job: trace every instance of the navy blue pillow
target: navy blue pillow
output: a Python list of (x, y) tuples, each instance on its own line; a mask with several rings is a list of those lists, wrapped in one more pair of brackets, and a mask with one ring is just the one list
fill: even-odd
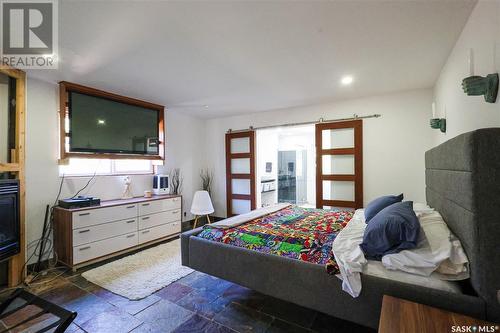
[(395, 203), (401, 202), (403, 199), (403, 193), (397, 196), (393, 195), (383, 196), (373, 200), (366, 207), (364, 212), (365, 214), (365, 222), (367, 223), (379, 212), (385, 208)]
[(371, 221), (367, 226), (364, 233), (363, 240), (360, 246), (367, 258), (370, 259), (380, 260), (385, 254), (396, 253), (406, 249), (416, 248), (420, 230), (420, 225), (417, 217), (413, 209), (413, 201), (408, 201), (394, 204), (381, 210)]

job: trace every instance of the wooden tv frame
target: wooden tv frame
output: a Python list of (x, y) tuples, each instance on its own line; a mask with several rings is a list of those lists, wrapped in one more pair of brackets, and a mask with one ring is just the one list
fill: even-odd
[[(89, 87), (65, 81), (59, 82), (60, 104), (59, 118), (60, 134), (60, 164), (67, 164), (67, 159), (72, 157), (77, 158), (123, 159), (135, 159), (158, 160), (164, 160), (165, 146), (165, 133), (164, 106), (112, 93)], [(67, 136), (65, 129), (65, 119), (68, 112), (68, 91), (85, 94), (92, 96), (100, 97), (127, 104), (155, 110), (159, 111), (159, 155), (153, 155), (125, 154), (117, 153), (106, 153), (66, 152), (65, 139)]]

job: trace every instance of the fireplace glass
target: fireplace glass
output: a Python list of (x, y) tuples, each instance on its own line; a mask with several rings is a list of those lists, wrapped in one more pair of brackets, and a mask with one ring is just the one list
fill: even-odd
[(0, 180), (0, 261), (8, 258), (20, 252), (20, 232), (19, 225), (20, 227), (19, 214), (19, 184), (17, 180)]

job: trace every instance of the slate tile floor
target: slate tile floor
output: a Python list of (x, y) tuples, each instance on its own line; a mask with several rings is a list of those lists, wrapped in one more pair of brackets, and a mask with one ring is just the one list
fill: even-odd
[[(139, 301), (132, 301), (112, 293), (83, 279), (80, 271), (74, 274), (69, 273), (55, 279), (48, 276), (48, 283), (37, 284), (31, 291), (68, 309), (79, 312), (77, 318), (67, 331), (73, 333), (108, 333), (176, 332), (239, 333), (250, 332), (254, 333), (265, 332), (279, 333), (326, 332), (375, 332), (370, 329), (267, 296), (227, 281), (198, 272), (193, 273)], [(0, 300), (7, 295), (0, 293)]]

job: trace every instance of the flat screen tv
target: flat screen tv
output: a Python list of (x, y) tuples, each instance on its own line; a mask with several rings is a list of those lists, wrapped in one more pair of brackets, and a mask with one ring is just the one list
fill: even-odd
[(149, 155), (160, 156), (160, 110), (131, 103), (123, 102), (110, 98), (68, 90), (67, 95), (69, 126), (69, 153), (93, 153), (110, 154)]

